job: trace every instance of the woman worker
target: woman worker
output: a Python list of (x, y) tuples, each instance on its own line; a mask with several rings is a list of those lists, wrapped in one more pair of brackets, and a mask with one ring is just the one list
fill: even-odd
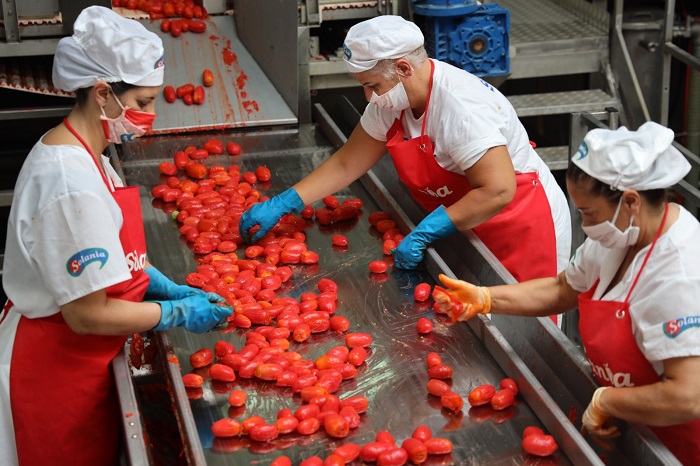
[[(0, 465), (54, 465), (58, 464), (101, 465), (116, 464), (120, 414), (109, 362), (123, 349), (127, 335), (151, 329), (164, 330), (179, 326), (195, 332), (206, 332), (232, 311), (211, 302), (219, 299), (188, 287), (174, 284), (146, 262), (146, 247), (137, 186), (124, 188), (102, 153), (110, 142), (119, 143), (147, 133), (155, 117), (154, 106), (164, 75), (162, 42), (140, 24), (101, 7), (89, 7), (81, 13), (74, 24), (74, 35), (60, 40), (55, 56), (53, 80), (58, 88), (76, 92), (76, 104), (67, 118), (40, 139), (29, 154), (17, 179), (8, 225), (2, 286), (9, 298), (0, 322)], [(157, 301), (141, 302), (144, 296)]]
[[(700, 222), (679, 204), (665, 202), (665, 189), (675, 184), (689, 172), (690, 165), (672, 145), (673, 131), (650, 121), (636, 131), (595, 129), (587, 134), (567, 172), (567, 185), (570, 196), (581, 213), (587, 239), (574, 255), (567, 269), (557, 277), (543, 278), (509, 286), (478, 287), (440, 275), (441, 281), (465, 304), (459, 319), (465, 320), (480, 312), (530, 316), (541, 316), (572, 309), (578, 304), (580, 314), (579, 331), (593, 374), (600, 384), (583, 416), (583, 426), (592, 435), (607, 437), (616, 435), (617, 427), (608, 425), (611, 418), (649, 425), (663, 443), (686, 465), (700, 465), (700, 230)], [(443, 310), (451, 307), (450, 303), (442, 303)]]
[(314, 171), (291, 188), (267, 202), (255, 205), (244, 214), (240, 222), (241, 235), (248, 239), (251, 227), (261, 225), (252, 240), (260, 239), (286, 212), (299, 213), (305, 205), (344, 188), (368, 171), (388, 150), (400, 178), (415, 199), (429, 213), (395, 250), (395, 265), (412, 270), (423, 259), (425, 250), (430, 243), (459, 231), (473, 229), (517, 280), (554, 276), (566, 266), (570, 252), (570, 215), (565, 197), (549, 170), (530, 145), (527, 134), (510, 103), (499, 91), (475, 76), (440, 61), (427, 59), (423, 35), (416, 25), (398, 16), (380, 16), (354, 25), (348, 32), (344, 46), (346, 68), (362, 85), (369, 104), (347, 143)]

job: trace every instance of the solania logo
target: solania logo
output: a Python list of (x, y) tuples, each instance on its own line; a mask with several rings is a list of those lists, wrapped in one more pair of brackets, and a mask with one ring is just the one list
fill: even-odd
[(665, 335), (670, 338), (675, 338), (679, 336), (682, 332), (690, 328), (695, 327), (700, 327), (700, 316), (688, 316), (681, 318), (677, 319), (668, 321), (662, 324)]
[(419, 191), (425, 193), (434, 197), (443, 198), (447, 196), (448, 195), (453, 194), (453, 193), (446, 185), (434, 191), (429, 188), (424, 188)]
[(87, 265), (93, 262), (100, 262), (100, 269), (104, 266), (108, 259), (109, 254), (104, 248), (88, 248), (77, 252), (69, 258), (66, 264), (67, 271), (71, 276), (76, 277), (80, 276)]
[(125, 259), (126, 259), (129, 272), (132, 272), (142, 270), (145, 268), (146, 258), (146, 254), (139, 254), (135, 250), (125, 255)]
[(631, 377), (629, 373), (613, 373), (606, 362), (603, 367), (595, 365), (592, 361), (589, 360), (593, 373), (600, 381), (604, 380), (616, 387), (633, 387), (634, 385), (631, 381)]

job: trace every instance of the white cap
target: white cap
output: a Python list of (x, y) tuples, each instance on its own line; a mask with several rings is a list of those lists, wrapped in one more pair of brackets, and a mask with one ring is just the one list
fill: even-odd
[(101, 81), (106, 82), (117, 82), (121, 81), (138, 86), (162, 86), (164, 75), (163, 46), (160, 38), (137, 21), (125, 18), (110, 9), (98, 6), (92, 6), (83, 10), (74, 23), (74, 34), (60, 40), (55, 54), (52, 79), (55, 86), (66, 91), (90, 87)]
[(413, 23), (404, 19), (400, 16), (383, 15), (358, 23), (350, 28), (343, 45), (344, 53), (344, 58), (348, 72), (357, 73), (372, 69), (380, 59), (398, 59), (417, 49), (424, 44), (424, 36), (418, 27)]
[(668, 188), (679, 182), (690, 170), (691, 166), (685, 158), (672, 144), (674, 137), (673, 131), (654, 122), (646, 122), (636, 131), (630, 131), (623, 126), (617, 130), (599, 129), (591, 130), (585, 137), (577, 152), (571, 161), (589, 175), (617, 190), (623, 191), (633, 189), (642, 191), (647, 190)]

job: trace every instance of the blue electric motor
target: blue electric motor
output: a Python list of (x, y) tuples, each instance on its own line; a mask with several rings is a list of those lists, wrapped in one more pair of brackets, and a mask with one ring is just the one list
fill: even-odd
[(476, 0), (414, 0), (414, 14), (421, 16), (416, 22), (421, 23), (425, 38), (425, 46), (429, 56), (444, 61), (478, 76), (500, 76), (510, 74), (509, 52), (509, 36), (510, 18), (508, 10), (494, 3), (479, 5)]

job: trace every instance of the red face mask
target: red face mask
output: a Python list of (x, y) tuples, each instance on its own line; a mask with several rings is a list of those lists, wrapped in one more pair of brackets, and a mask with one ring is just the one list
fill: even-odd
[(118, 144), (135, 139), (152, 130), (152, 126), (156, 116), (155, 113), (142, 112), (134, 110), (128, 107), (124, 107), (115, 95), (115, 99), (122, 109), (122, 113), (117, 118), (113, 119), (108, 118), (102, 108), (102, 116), (100, 117), (106, 138), (111, 142)]

